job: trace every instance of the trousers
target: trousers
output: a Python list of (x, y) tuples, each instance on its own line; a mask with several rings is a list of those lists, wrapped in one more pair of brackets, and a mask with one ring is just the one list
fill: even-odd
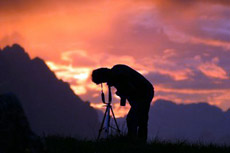
[(151, 103), (152, 100), (154, 95), (154, 91), (152, 94), (152, 92), (146, 95), (130, 99), (128, 99), (131, 106), (131, 108), (128, 114), (126, 119), (128, 131), (128, 136), (140, 139), (141, 140), (145, 141), (147, 140), (148, 130), (148, 122), (149, 116), (148, 116)]

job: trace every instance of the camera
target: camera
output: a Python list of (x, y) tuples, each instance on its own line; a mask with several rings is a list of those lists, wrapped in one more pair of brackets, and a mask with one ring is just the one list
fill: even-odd
[(120, 102), (120, 106), (125, 106), (126, 104), (126, 98), (125, 97), (121, 97)]

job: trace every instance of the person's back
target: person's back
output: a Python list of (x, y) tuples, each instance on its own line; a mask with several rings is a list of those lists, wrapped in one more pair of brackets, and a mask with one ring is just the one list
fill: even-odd
[(112, 85), (116, 87), (116, 89), (124, 95), (127, 96), (127, 99), (138, 99), (149, 94), (151, 94), (152, 91), (153, 93), (153, 87), (151, 83), (144, 77), (138, 72), (127, 66), (125, 65), (119, 64), (114, 66), (113, 66), (111, 70), (111, 78), (109, 83), (111, 82)]

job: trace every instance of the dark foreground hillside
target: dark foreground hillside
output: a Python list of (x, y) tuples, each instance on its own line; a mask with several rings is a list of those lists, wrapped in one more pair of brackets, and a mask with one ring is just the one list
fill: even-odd
[(162, 142), (155, 140), (150, 142), (146, 144), (133, 140), (129, 140), (126, 138), (113, 138), (106, 140), (95, 141), (79, 140), (72, 138), (67, 138), (52, 136), (53, 137), (48, 137), (45, 139), (46, 151), (49, 153), (229, 153), (230, 151), (230, 147), (224, 146), (209, 145), (195, 144), (189, 144), (185, 142), (169, 143), (171, 142)]

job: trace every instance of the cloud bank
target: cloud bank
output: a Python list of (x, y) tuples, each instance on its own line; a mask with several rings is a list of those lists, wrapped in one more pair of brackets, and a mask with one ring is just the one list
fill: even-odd
[[(0, 37), (0, 47), (15, 42), (19, 42), (29, 51), (32, 57), (39, 56), (45, 59), (50, 68), (55, 71), (57, 76), (71, 84), (72, 89), (84, 99), (93, 102), (95, 107), (99, 107), (100, 97), (98, 97), (99, 88), (91, 82), (91, 71), (96, 68), (101, 67), (112, 67), (114, 64), (121, 63), (129, 65), (143, 74), (152, 82), (156, 90), (156, 98), (170, 99), (179, 103), (183, 101), (188, 103), (196, 101), (205, 101), (218, 106), (225, 110), (230, 107), (230, 88), (230, 65), (229, 61), (230, 51), (230, 19), (229, 15), (230, 11), (229, 1), (225, 0), (186, 1), (182, 0), (171, 1), (155, 0), (150, 0), (140, 1), (136, 0), (120, 1), (73, 1), (66, 2), (62, 1), (39, 1), (33, 2), (20, 0), (7, 2), (1, 2), (0, 21), (0, 27), (3, 31)], [(15, 8), (16, 3), (19, 7)], [(16, 32), (18, 36), (14, 37)]]

